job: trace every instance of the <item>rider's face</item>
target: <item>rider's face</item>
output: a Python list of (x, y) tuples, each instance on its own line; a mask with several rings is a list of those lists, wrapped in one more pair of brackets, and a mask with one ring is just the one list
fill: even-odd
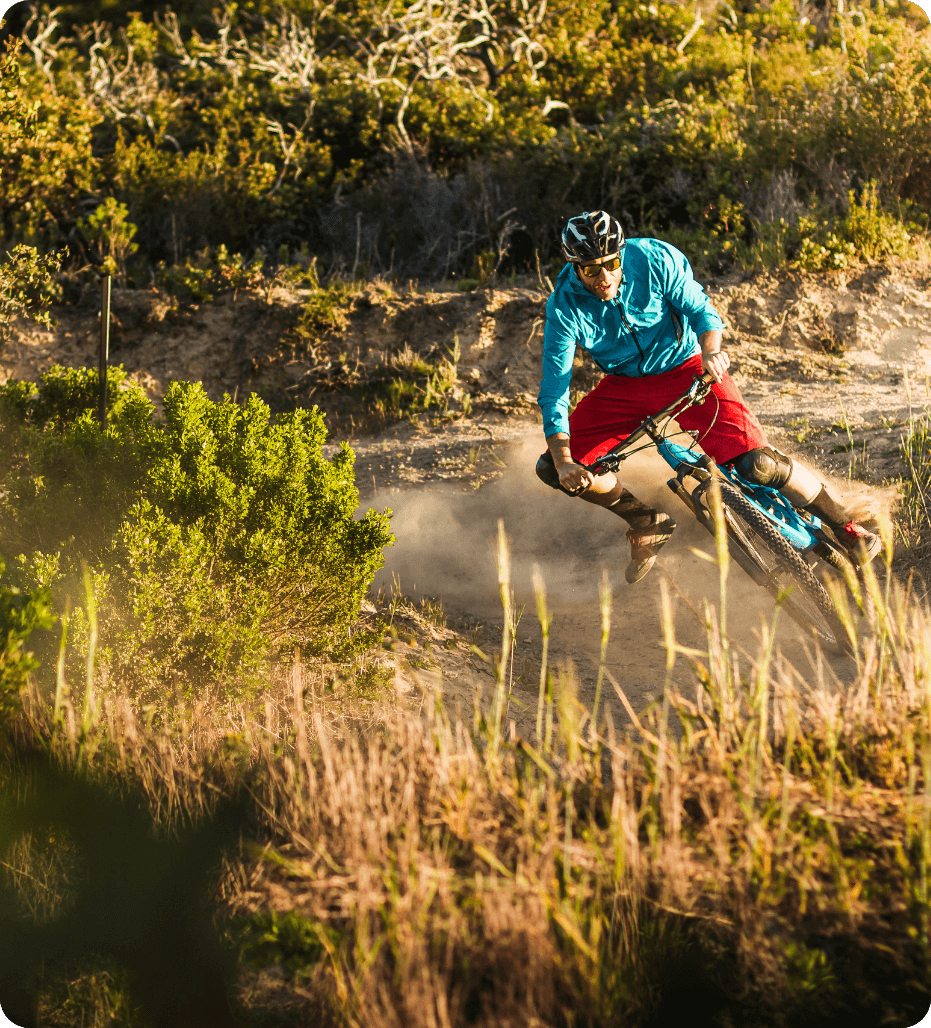
[[(584, 274), (577, 265), (575, 269), (577, 278), (589, 292), (606, 301), (612, 300), (616, 295), (622, 279), (623, 271), (621, 264), (615, 271), (609, 271), (603, 268), (595, 277)], [(596, 262), (586, 262), (584, 266), (588, 271), (607, 262), (611, 262), (620, 255), (612, 255)]]

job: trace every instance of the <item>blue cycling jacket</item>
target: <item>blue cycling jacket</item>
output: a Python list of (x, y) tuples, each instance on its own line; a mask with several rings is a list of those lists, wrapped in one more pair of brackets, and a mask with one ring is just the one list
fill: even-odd
[(586, 291), (569, 263), (559, 273), (555, 289), (547, 301), (544, 337), (542, 378), (538, 401), (543, 413), (545, 436), (568, 431), (569, 391), (576, 346), (586, 351), (605, 372), (638, 378), (671, 370), (699, 351), (698, 335), (725, 326), (693, 273), (686, 256), (670, 244), (651, 238), (628, 239), (622, 253), (623, 277), (615, 299), (607, 302)]

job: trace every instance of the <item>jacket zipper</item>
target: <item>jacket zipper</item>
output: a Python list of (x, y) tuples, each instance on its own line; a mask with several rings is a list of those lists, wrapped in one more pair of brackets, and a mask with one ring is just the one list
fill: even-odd
[(636, 333), (628, 320), (624, 311), (616, 298), (612, 301), (618, 310), (623, 321), (634, 341), (640, 355), (640, 359), (638, 363), (638, 372), (641, 377), (644, 375), (643, 368), (643, 363), (645, 359), (645, 355), (640, 344)]

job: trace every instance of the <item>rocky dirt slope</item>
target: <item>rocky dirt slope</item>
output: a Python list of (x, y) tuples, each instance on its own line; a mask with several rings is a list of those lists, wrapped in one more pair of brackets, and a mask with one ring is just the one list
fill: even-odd
[[(462, 293), (393, 291), (371, 287), (352, 298), (347, 331), (323, 336), (295, 354), (285, 341), (307, 294), (276, 292), (268, 304), (256, 294), (227, 295), (212, 303), (181, 307), (159, 292), (114, 290), (110, 356), (157, 401), (172, 380), (200, 380), (215, 400), (227, 393), (240, 399), (256, 391), (276, 409), (317, 404), (329, 415), (333, 436), (359, 443), (364, 458), (374, 437), (390, 453), (403, 438), (414, 452), (439, 449), (422, 436), (461, 437), (464, 443), (490, 442), (532, 431), (538, 420), (535, 398), (539, 379), (545, 288), (527, 285)], [(931, 269), (900, 264), (818, 275), (789, 273), (736, 276), (709, 284), (708, 290), (727, 323), (735, 377), (766, 426), (805, 442), (842, 420), (867, 438), (867, 458), (884, 467), (883, 453), (899, 422), (928, 402), (931, 367)], [(95, 366), (99, 334), (97, 309), (69, 307), (55, 311), (60, 324), (50, 332), (21, 323), (0, 351), (0, 378), (34, 379), (51, 363)], [(407, 354), (437, 365), (459, 354), (445, 417), (421, 416), (416, 424), (374, 414), (375, 387), (391, 379)], [(374, 462), (376, 485), (456, 475), (464, 469), (409, 455), (411, 460)], [(591, 387), (597, 372), (579, 364), (575, 384), (581, 391)]]

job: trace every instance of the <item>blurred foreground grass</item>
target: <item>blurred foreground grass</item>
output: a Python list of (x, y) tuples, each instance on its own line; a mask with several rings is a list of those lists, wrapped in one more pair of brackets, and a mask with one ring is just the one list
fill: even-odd
[[(662, 702), (637, 716), (606, 666), (598, 677), (628, 708), (631, 726), (614, 725), (608, 706), (594, 713), (581, 706), (570, 669), (542, 667), (536, 738), (520, 739), (505, 724), (511, 599), (506, 543), (502, 532), (499, 567), (505, 626), (495, 690), (467, 725), (449, 718), (439, 695), (425, 694), (419, 712), (399, 703), (339, 705), (325, 695), (323, 680), (299, 661), (259, 709), (204, 704), (158, 728), (149, 727), (117, 689), (86, 696), (80, 712), (29, 691), (3, 738), (4, 967), (14, 969), (18, 988), (0, 998), (14, 1022), (36, 1024), (653, 1025), (689, 1018), (699, 1024), (914, 1024), (929, 1006), (929, 872), (931, 856), (931, 611), (909, 586), (867, 572), (861, 606), (848, 620), (859, 635), (858, 654), (840, 676), (823, 660), (805, 677), (773, 646), (772, 626), (763, 625), (758, 653), (742, 653), (726, 636), (726, 610), (706, 606), (707, 645), (699, 653), (676, 642), (672, 594), (664, 587), (667, 678)], [(674, 688), (671, 672), (684, 659), (694, 672), (689, 696)], [(603, 628), (610, 632), (611, 596), (602, 590)], [(545, 591), (538, 581), (538, 614), (548, 628)], [(172, 990), (154, 988), (159, 973), (176, 974)], [(722, 596), (727, 592), (727, 560), (720, 569)]]

